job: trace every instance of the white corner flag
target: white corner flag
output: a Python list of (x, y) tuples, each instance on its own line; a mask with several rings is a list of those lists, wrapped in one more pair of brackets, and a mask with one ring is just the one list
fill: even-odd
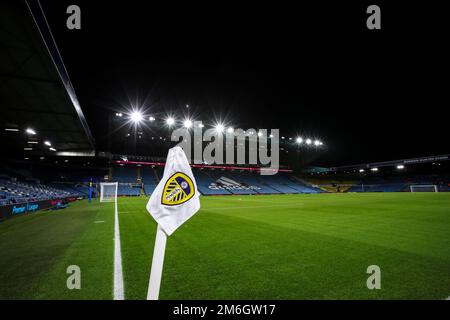
[(200, 209), (199, 195), (194, 177), (190, 166), (186, 156), (182, 148), (177, 146), (169, 150), (162, 179), (152, 194), (146, 208), (158, 224), (148, 290), (147, 300), (157, 300), (159, 296), (159, 292), (163, 266), (165, 248), (167, 237), (171, 235), (175, 230), (190, 218)]

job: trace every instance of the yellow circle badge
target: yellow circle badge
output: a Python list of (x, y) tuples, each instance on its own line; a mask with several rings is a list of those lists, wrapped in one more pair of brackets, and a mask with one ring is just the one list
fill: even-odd
[(164, 186), (161, 202), (164, 205), (168, 205), (170, 206), (175, 205), (179, 205), (184, 203), (191, 199), (195, 195), (195, 190), (194, 185), (191, 179), (185, 174), (181, 172), (177, 172), (170, 177), (167, 181)]

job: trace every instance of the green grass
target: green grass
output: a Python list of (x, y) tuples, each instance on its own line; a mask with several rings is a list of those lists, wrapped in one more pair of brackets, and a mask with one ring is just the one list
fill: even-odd
[[(160, 299), (446, 299), (450, 294), (450, 193), (368, 193), (361, 194), (280, 195), (268, 196), (201, 197), (202, 209), (168, 239)], [(33, 299), (61, 298), (66, 299), (111, 299), (113, 273), (113, 227), (114, 213), (112, 204), (89, 204), (81, 201), (65, 211), (47, 212), (15, 218), (0, 223), (0, 299), (28, 298)], [(145, 209), (147, 198), (119, 198), (119, 208), (125, 293), (126, 299), (145, 299), (156, 228), (156, 224)], [(82, 290), (71, 290), (65, 288), (67, 276), (65, 270), (70, 263), (80, 265), (82, 272)], [(381, 267), (381, 290), (368, 290), (366, 268), (374, 264)]]

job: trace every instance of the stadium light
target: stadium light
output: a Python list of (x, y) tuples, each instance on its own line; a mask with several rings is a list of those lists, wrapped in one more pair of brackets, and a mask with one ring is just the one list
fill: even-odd
[(33, 129), (29, 128), (27, 128), (26, 131), (26, 133), (32, 135), (36, 135), (36, 133)]
[(230, 127), (227, 129), (228, 134), (229, 133), (233, 133), (234, 132), (234, 128)]
[(403, 165), (398, 165), (395, 167), (399, 170), (401, 170), (405, 168), (405, 166)]
[(225, 128), (223, 124), (218, 124), (215, 126), (215, 130), (219, 133), (222, 133), (223, 132)]
[(365, 170), (363, 169), (359, 169), (360, 174), (361, 173), (365, 172)]
[(124, 115), (121, 113), (116, 113), (117, 118), (118, 117), (122, 117)]
[(141, 112), (137, 111), (135, 111), (131, 113), (130, 118), (133, 122), (137, 124), (138, 123), (143, 120), (143, 116)]
[(187, 128), (191, 128), (193, 124), (193, 123), (190, 119), (186, 119), (183, 123), (184, 127)]
[(199, 123), (198, 127), (201, 128), (203, 128), (205, 126), (201, 123)]
[(274, 136), (275, 135), (271, 134), (270, 133), (269, 138), (273, 138)]
[(319, 140), (315, 140), (314, 143), (315, 146), (319, 146), (321, 142)]
[(175, 123), (175, 119), (171, 117), (170, 117), (166, 119), (166, 124), (169, 126), (171, 126)]
[(153, 122), (153, 121), (157, 120), (152, 116), (150, 116), (149, 119), (149, 121)]
[(298, 137), (296, 140), (297, 143), (300, 144), (304, 141), (303, 140), (301, 137)]
[(378, 171), (378, 168), (376, 167), (369, 169), (374, 172)]
[(311, 143), (312, 145), (312, 140), (308, 138), (307, 140), (306, 138), (306, 144), (310, 145)]
[(260, 137), (264, 134), (262, 132), (258, 132), (257, 136), (258, 134), (258, 137)]
[(51, 141), (46, 141), (43, 143), (47, 146), (51, 147), (52, 146), (50, 142)]
[(16, 128), (6, 128), (3, 130), (11, 132), (17, 132), (20, 130)]
[(56, 149), (52, 147), (50, 147), (49, 150), (52, 151), (56, 152)]

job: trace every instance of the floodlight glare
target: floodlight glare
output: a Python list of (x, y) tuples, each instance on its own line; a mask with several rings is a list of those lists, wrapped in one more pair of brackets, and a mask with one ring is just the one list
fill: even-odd
[(55, 153), (56, 149), (52, 147), (48, 149), (51, 151), (54, 151)]
[(297, 143), (301, 144), (303, 141), (304, 140), (300, 137), (299, 136), (296, 140)]
[(258, 134), (258, 137), (260, 137), (264, 134), (262, 132), (258, 132), (257, 136)]
[(370, 170), (375, 172), (378, 171), (378, 168), (374, 167), (375, 168), (371, 168)]
[(135, 123), (138, 123), (143, 120), (143, 117), (141, 113), (137, 111), (135, 111), (130, 115), (130, 119)]
[(320, 141), (319, 140), (315, 140), (314, 143), (315, 146), (319, 146), (320, 145)]
[(198, 126), (199, 128), (203, 128), (204, 126), (201, 122)]
[(26, 131), (26, 133), (32, 135), (36, 135), (36, 133), (33, 129), (29, 128), (27, 128)]
[(272, 134), (270, 134), (269, 137), (272, 138), (275, 136)]
[(149, 121), (153, 122), (153, 121), (157, 120), (152, 116), (150, 116), (149, 119)]
[(52, 146), (50, 142), (49, 141), (45, 141), (44, 144), (50, 147)]
[(359, 172), (362, 173), (366, 171), (364, 169), (360, 169)]
[(193, 124), (191, 120), (187, 119), (188, 120), (185, 120), (183, 124), (185, 128), (191, 128)]
[(174, 124), (175, 123), (175, 119), (171, 117), (170, 117), (166, 119), (166, 124), (170, 126)]
[(403, 165), (397, 165), (396, 168), (400, 170), (404, 169), (406, 167)]
[(215, 128), (217, 132), (221, 133), (223, 132), (225, 128), (224, 129), (224, 125), (220, 124), (217, 124)]
[(306, 142), (306, 144), (310, 145), (312, 142), (312, 140), (311, 139), (307, 139)]

